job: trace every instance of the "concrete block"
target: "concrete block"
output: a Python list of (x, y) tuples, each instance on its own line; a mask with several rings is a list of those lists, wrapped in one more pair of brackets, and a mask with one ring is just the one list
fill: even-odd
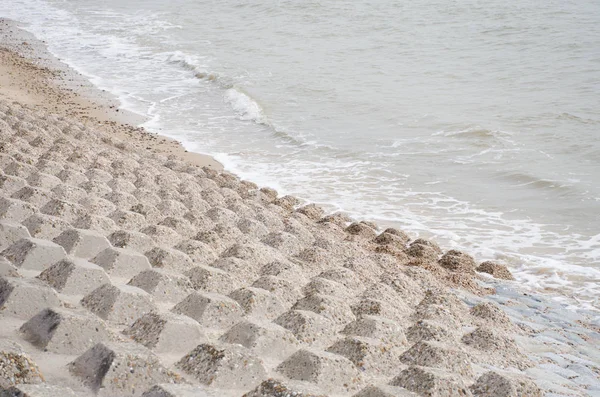
[(61, 305), (56, 291), (46, 285), (37, 279), (25, 279), (4, 277), (0, 277), (0, 309), (4, 314), (14, 316), (23, 319), (28, 319), (35, 315), (42, 310), (49, 307), (56, 307)]
[(466, 384), (461, 377), (449, 373), (442, 370), (431, 368), (415, 366), (411, 366), (404, 370), (390, 382), (390, 386), (397, 386), (402, 387), (419, 395), (423, 396), (442, 397), (471, 397), (473, 395)]
[(221, 336), (220, 341), (227, 343), (241, 345), (249, 349), (259, 357), (266, 357), (273, 358), (277, 360), (283, 360), (299, 348), (299, 342), (290, 331), (278, 325), (271, 322), (261, 322), (250, 320), (245, 320), (233, 326), (225, 334)]
[(17, 241), (0, 253), (3, 256), (17, 267), (30, 270), (43, 270), (47, 268), (52, 264), (66, 257), (66, 252), (61, 246), (50, 241), (29, 237)]
[(84, 295), (89, 293), (104, 284), (110, 282), (107, 274), (102, 268), (83, 259), (75, 258), (67, 258), (59, 261), (52, 265), (41, 273), (38, 278), (60, 292), (67, 295)]
[(101, 251), (93, 258), (90, 261), (100, 266), (111, 276), (129, 279), (144, 271), (151, 269), (150, 263), (145, 256), (138, 252), (128, 249), (109, 247)]
[(226, 296), (214, 293), (204, 293), (192, 292), (171, 310), (176, 313), (185, 315), (192, 318), (201, 324), (203, 327), (221, 329), (225, 329), (229, 328), (241, 320), (244, 314), (243, 310), (237, 302)]
[(57, 244), (63, 247), (68, 254), (77, 257), (87, 259), (92, 258), (105, 249), (110, 247), (110, 244), (104, 235), (96, 231), (81, 229), (68, 229), (52, 240)]
[(4, 222), (0, 222), (0, 251), (1, 251), (12, 245), (14, 243), (23, 238), (27, 238), (31, 237), (28, 230), (23, 226), (17, 223)]
[(64, 231), (73, 227), (70, 223), (58, 217), (39, 213), (36, 213), (21, 222), (28, 230), (32, 237), (35, 237), (41, 239), (51, 240), (59, 235)]
[(2, 197), (0, 197), (0, 219), (5, 222), (20, 223), (34, 214), (38, 211), (37, 207), (33, 205), (23, 201), (17, 199), (13, 199)]
[(192, 285), (189, 279), (183, 275), (171, 274), (158, 269), (152, 269), (140, 272), (130, 280), (128, 284), (142, 289), (149, 293), (158, 302), (170, 302), (174, 303), (179, 302), (185, 298), (188, 294), (192, 292)]
[(105, 284), (86, 295), (81, 301), (82, 306), (86, 308), (99, 317), (106, 321), (128, 326), (132, 324), (139, 318), (145, 314), (157, 310), (150, 297), (146, 292), (138, 288), (130, 286), (114, 286), (110, 284)]

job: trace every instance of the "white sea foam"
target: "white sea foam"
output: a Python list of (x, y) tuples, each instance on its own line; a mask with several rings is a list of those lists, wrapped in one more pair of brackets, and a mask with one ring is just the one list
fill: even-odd
[(266, 121), (263, 110), (259, 104), (247, 94), (235, 88), (230, 88), (224, 94), (224, 99), (239, 116), (241, 120), (247, 120), (262, 124), (267, 122)]

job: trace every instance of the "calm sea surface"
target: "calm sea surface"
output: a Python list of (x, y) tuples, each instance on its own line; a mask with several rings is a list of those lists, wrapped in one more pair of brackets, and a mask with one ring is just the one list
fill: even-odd
[(519, 280), (534, 288), (552, 289), (572, 298), (575, 306), (600, 306), (600, 4), (595, 0), (506, 1), (494, 0), (374, 1), (40, 0), (0, 0), (0, 15), (27, 23), (26, 28), (45, 41), (53, 53), (90, 78), (93, 83), (116, 94), (125, 108), (150, 117), (147, 129), (180, 139), (189, 149), (211, 154), (240, 176), (363, 218), (401, 227), (416, 236), (435, 237), (444, 247), (465, 249), (482, 259), (497, 259), (508, 264)]

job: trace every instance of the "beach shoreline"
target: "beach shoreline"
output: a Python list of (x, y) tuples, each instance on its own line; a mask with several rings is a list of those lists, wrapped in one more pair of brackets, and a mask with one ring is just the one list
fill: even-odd
[[(495, 371), (511, 388), (520, 381), (526, 395), (579, 396), (600, 391), (600, 353), (594, 344), (600, 341), (600, 318), (590, 313), (581, 314), (568, 311), (566, 306), (535, 294), (525, 294), (506, 268), (476, 263), (470, 255), (454, 251), (443, 252), (435, 242), (413, 239), (397, 229), (382, 231), (375, 224), (354, 221), (340, 214), (326, 214), (315, 205), (304, 205), (292, 196), (279, 197), (273, 189), (262, 188), (222, 171), (222, 166), (209, 156), (187, 152), (179, 143), (133, 126), (144, 121), (137, 116), (120, 110), (116, 101), (54, 58), (29, 34), (17, 28), (19, 23), (1, 20), (0, 31), (0, 101), (16, 102), (11, 114), (35, 120), (34, 112), (40, 110), (55, 115), (71, 126), (80, 122), (84, 145), (86, 133), (98, 131), (100, 137), (120, 143), (96, 146), (91, 136), (90, 147), (105, 148), (110, 162), (98, 162), (98, 171), (90, 169), (88, 196), (98, 195), (92, 209), (99, 211), (102, 204), (111, 209), (99, 218), (119, 219), (118, 230), (109, 234), (111, 244), (136, 249), (154, 260), (145, 271), (159, 274), (189, 256), (203, 262), (193, 282), (205, 282), (206, 273), (240, 277), (216, 281), (217, 292), (234, 298), (222, 297), (224, 302), (249, 311), (272, 295), (290, 302), (276, 317), (277, 304), (269, 303), (249, 319), (278, 337), (298, 339), (295, 348), (326, 361), (334, 353), (359, 361), (362, 373), (373, 368), (386, 373), (363, 379), (347, 358), (335, 376), (356, 379), (341, 385), (319, 379), (311, 383), (293, 383), (302, 361), (280, 358), (267, 357), (263, 377), (284, 374), (289, 388), (311, 393), (313, 387), (332, 396), (354, 396), (364, 386), (389, 384), (393, 373), (395, 386), (412, 387), (410, 379), (436, 378), (439, 396), (450, 394), (444, 383), (455, 384), (477, 395), (486, 387), (499, 387), (483, 375)], [(50, 384), (85, 390), (65, 368), (82, 353), (66, 355), (43, 351), (21, 340), (23, 320), (0, 312), (0, 340), (19, 341), (45, 374)], [(353, 356), (373, 348), (360, 319), (387, 326), (388, 320), (377, 323), (379, 316), (405, 322), (396, 333), (409, 336), (401, 342), (403, 355), (389, 356), (374, 355), (363, 362)], [(181, 215), (168, 216), (175, 233), (156, 223), (160, 217), (156, 208), (174, 214), (183, 214), (184, 193), (189, 193), (198, 183), (200, 196), (191, 196), (202, 204), (187, 218), (200, 232), (187, 230)], [(114, 162), (126, 169), (127, 160), (155, 168), (160, 183), (148, 182), (144, 172), (123, 171), (124, 178), (106, 175)], [(160, 314), (177, 330), (194, 328), (187, 322), (163, 313), (175, 303), (156, 293)], [(113, 350), (118, 355), (127, 334), (146, 339), (144, 327), (128, 334), (112, 319), (105, 319), (110, 332), (120, 335)], [(227, 328), (202, 337), (210, 344), (247, 341)], [(79, 309), (79, 300), (69, 295), (63, 282), (56, 282), (63, 310)], [(197, 391), (207, 382), (193, 377), (195, 369), (179, 363), (177, 369)], [(130, 206), (131, 197), (116, 187), (162, 195), (151, 205), (151, 197), (135, 197), (141, 202)], [(178, 256), (147, 238), (148, 234), (161, 243), (184, 237), (194, 237), (178, 245)], [(256, 386), (251, 380), (221, 395), (240, 395)], [(120, 288), (132, 277), (111, 272), (109, 281)], [(127, 227), (137, 230), (129, 234), (153, 249), (143, 250), (120, 235), (129, 233)], [(175, 364), (171, 350), (158, 354), (163, 363)], [(386, 333), (378, 327), (369, 337), (384, 341)], [(53, 236), (54, 231), (40, 226), (39, 236)], [(18, 265), (5, 268), (30, 278)], [(169, 177), (177, 180), (176, 192), (170, 192)], [(176, 289), (171, 291), (183, 303), (187, 297)], [(347, 331), (347, 324), (357, 324), (357, 335)], [(185, 286), (180, 273), (168, 275)], [(191, 308), (178, 304), (182, 312), (192, 316)], [(114, 198), (104, 185), (114, 182)], [(269, 348), (253, 346), (268, 357)], [(434, 367), (423, 376), (418, 367)], [(352, 295), (372, 282), (363, 295)], [(328, 326), (341, 334), (327, 335)], [(216, 375), (218, 388), (227, 384)], [(248, 214), (260, 213), (261, 223)], [(389, 345), (375, 345), (383, 353)], [(250, 396), (272, 396), (257, 391)], [(402, 365), (388, 357), (401, 357)], [(46, 219), (41, 216), (36, 220), (43, 226)], [(225, 359), (235, 360), (237, 350)], [(399, 278), (386, 280), (388, 272)], [(41, 279), (52, 282), (52, 273)], [(223, 320), (215, 313), (214, 324)], [(144, 207), (134, 215), (131, 208)], [(203, 232), (205, 223), (214, 228)], [(179, 349), (182, 340), (171, 343)], [(10, 129), (22, 128), (17, 121)], [(354, 343), (365, 345), (354, 351)], [(185, 201), (193, 209), (197, 203)], [(112, 387), (106, 379), (102, 387)], [(0, 342), (0, 353), (7, 348)], [(154, 257), (147, 252), (161, 252)], [(61, 147), (60, 137), (54, 145)]]

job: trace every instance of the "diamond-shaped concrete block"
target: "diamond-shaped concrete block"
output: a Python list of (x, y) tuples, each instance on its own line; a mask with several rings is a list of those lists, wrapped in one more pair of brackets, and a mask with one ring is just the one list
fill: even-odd
[(193, 262), (190, 257), (181, 251), (175, 249), (160, 247), (156, 247), (145, 253), (152, 267), (163, 269), (169, 271), (182, 273), (189, 270), (193, 267)]
[(28, 319), (35, 315), (42, 310), (49, 307), (58, 307), (60, 303), (57, 292), (40, 281), (35, 279), (27, 279), (0, 277), (0, 311), (9, 315), (24, 319)]
[(417, 397), (418, 395), (403, 388), (395, 386), (385, 385), (380, 385), (378, 386), (369, 386), (363, 389), (358, 393), (352, 397)]
[(150, 351), (142, 346), (133, 343), (121, 344), (108, 343), (104, 342), (95, 345), (68, 365), (69, 371), (85, 385), (100, 396), (140, 396), (148, 385), (159, 383), (179, 383), (179, 378), (160, 364), (159, 358)]
[(104, 320), (128, 326), (145, 314), (157, 310), (150, 297), (145, 291), (138, 288), (130, 286), (114, 286), (109, 284), (105, 284), (86, 295), (81, 301), (82, 306), (86, 308)]
[(155, 245), (154, 241), (148, 236), (142, 233), (127, 230), (119, 230), (109, 235), (108, 238), (109, 242), (115, 247), (120, 248), (130, 249), (138, 252), (142, 254), (152, 249)]
[(86, 210), (83, 206), (63, 200), (57, 199), (50, 199), (45, 205), (40, 208), (40, 212), (44, 214), (49, 215), (60, 218), (70, 223), (74, 221), (85, 214), (86, 214)]
[(326, 350), (329, 352), (341, 355), (347, 358), (360, 370), (372, 375), (379, 376), (391, 376), (397, 371), (399, 358), (402, 351), (393, 343), (385, 343), (375, 339), (360, 337), (347, 337), (337, 341)]
[(400, 324), (392, 320), (381, 317), (373, 316), (364, 316), (348, 324), (340, 333), (347, 335), (377, 339), (384, 342), (391, 342), (400, 345), (406, 345), (407, 341), (401, 326)]
[(185, 274), (190, 280), (194, 289), (205, 292), (229, 293), (237, 288), (240, 282), (235, 279), (232, 275), (225, 271), (208, 266), (196, 266), (188, 270)]
[(63, 247), (68, 254), (79, 258), (90, 259), (105, 249), (110, 247), (110, 244), (103, 234), (91, 230), (79, 229), (68, 229), (52, 240)]
[(524, 376), (516, 374), (504, 372), (497, 372), (491, 371), (484, 374), (478, 378), (474, 385), (471, 386), (471, 390), (476, 397), (518, 397), (522, 396), (533, 397), (539, 397), (543, 396), (542, 390), (538, 387), (534, 381)]
[(31, 204), (37, 207), (41, 207), (53, 198), (54, 198), (54, 194), (50, 191), (41, 188), (30, 186), (26, 186), (11, 195), (11, 198), (20, 200)]
[(170, 302), (174, 303), (179, 302), (185, 298), (192, 290), (192, 286), (189, 278), (181, 275), (174, 274), (170, 274), (159, 269), (152, 269), (143, 271), (133, 277), (128, 284), (142, 289), (149, 293), (158, 302)]
[(390, 385), (402, 387), (419, 395), (428, 396), (468, 397), (473, 396), (468, 387), (460, 376), (453, 375), (442, 370), (432, 368), (411, 366), (404, 370), (390, 382)]
[(200, 344), (179, 361), (176, 366), (202, 383), (209, 385), (216, 388), (233, 389), (245, 389), (253, 387), (266, 377), (266, 371), (261, 360), (254, 355), (247, 349), (239, 345), (224, 345)]
[(55, 289), (60, 292), (67, 295), (84, 295), (94, 290), (100, 286), (110, 281), (105, 271), (100, 267), (85, 260), (76, 258), (67, 258), (57, 262), (42, 272), (37, 278), (47, 283)]
[(290, 310), (277, 318), (274, 322), (291, 331), (299, 341), (307, 343), (313, 343), (317, 341), (324, 341), (331, 337), (335, 332), (334, 325), (331, 321), (320, 315), (311, 311), (297, 310)]
[(294, 352), (299, 349), (299, 343), (293, 334), (288, 330), (278, 325), (271, 322), (260, 323), (255, 321), (250, 321), (246, 320), (235, 325), (226, 332), (220, 339), (222, 342), (241, 345), (247, 348), (260, 357), (269, 357), (282, 360)]
[(45, 214), (38, 213), (33, 215), (21, 222), (28, 230), (31, 235), (32, 236), (37, 238), (51, 240), (59, 235), (64, 231), (72, 228), (72, 225), (63, 219)]
[(290, 380), (285, 380), (285, 381), (269, 378), (263, 382), (251, 391), (243, 395), (242, 397), (279, 397), (283, 396), (304, 397), (328, 397), (325, 393), (313, 384), (306, 382)]
[(282, 374), (291, 379), (310, 382), (330, 393), (335, 392), (342, 393), (357, 390), (361, 383), (361, 378), (360, 374), (351, 361), (344, 357), (339, 355), (310, 349), (301, 349), (287, 359), (277, 367), (277, 371)]
[(0, 190), (4, 195), (9, 196), (24, 187), (27, 186), (28, 182), (22, 178), (9, 175), (2, 173), (0, 176)]
[(18, 384), (20, 385), (13, 386), (5, 390), (0, 390), (0, 397), (53, 397), (57, 396), (64, 397), (76, 397), (76, 395), (72, 389), (66, 387), (47, 384)]
[(348, 303), (344, 300), (330, 296), (317, 294), (311, 294), (299, 300), (292, 308), (295, 310), (306, 310), (314, 312), (321, 315), (336, 324), (340, 325), (344, 325), (355, 320), (356, 319)]
[(260, 288), (248, 287), (244, 287), (232, 292), (229, 296), (240, 304), (240, 305), (245, 311), (247, 315), (251, 317), (264, 318), (271, 320), (286, 312), (286, 307), (281, 303), (277, 297), (266, 290)]
[(464, 376), (473, 376), (473, 371), (470, 360), (466, 354), (457, 348), (442, 343), (427, 341), (422, 341), (416, 343), (400, 357), (400, 361), (406, 364), (438, 368), (454, 373), (460, 374)]
[(17, 241), (21, 239), (30, 237), (29, 231), (25, 227), (21, 225), (16, 223), (0, 222), (0, 252)]
[(66, 252), (61, 246), (50, 241), (28, 237), (19, 240), (0, 253), (3, 256), (19, 268), (31, 270), (44, 270), (52, 264), (66, 257)]
[(1, 256), (0, 257), (0, 276), (7, 277), (20, 277), (19, 273), (16, 267), (9, 261), (5, 258)]
[(168, 312), (163, 314), (152, 313), (148, 313), (138, 319), (129, 327), (122, 332), (137, 342), (158, 353), (171, 353), (176, 352), (184, 354), (188, 352), (196, 346), (205, 338), (200, 326), (196, 321), (186, 316)]
[(0, 197), (0, 219), (6, 222), (20, 223), (34, 214), (38, 211), (37, 207), (33, 205), (23, 201), (15, 199), (11, 199), (3, 197)]
[(61, 354), (80, 354), (99, 342), (109, 340), (110, 336), (103, 321), (86, 311), (76, 311), (59, 308), (49, 308), (42, 310), (19, 328), (25, 339), (40, 349)]
[(237, 302), (226, 296), (214, 293), (203, 293), (193, 292), (187, 297), (175, 306), (172, 311), (179, 314), (183, 314), (196, 320), (204, 327), (222, 329), (226, 329), (240, 321), (244, 314), (243, 310)]
[(22, 346), (9, 340), (0, 340), (0, 366), (2, 373), (0, 377), (0, 396), (4, 390), (13, 387), (19, 387), (25, 384), (39, 384), (44, 382), (44, 377), (37, 365), (28, 355), (24, 353)]
[(140, 253), (132, 250), (110, 247), (98, 253), (91, 261), (92, 262), (102, 267), (110, 275), (114, 277), (119, 277), (129, 279), (144, 271), (151, 269), (148, 259)]

